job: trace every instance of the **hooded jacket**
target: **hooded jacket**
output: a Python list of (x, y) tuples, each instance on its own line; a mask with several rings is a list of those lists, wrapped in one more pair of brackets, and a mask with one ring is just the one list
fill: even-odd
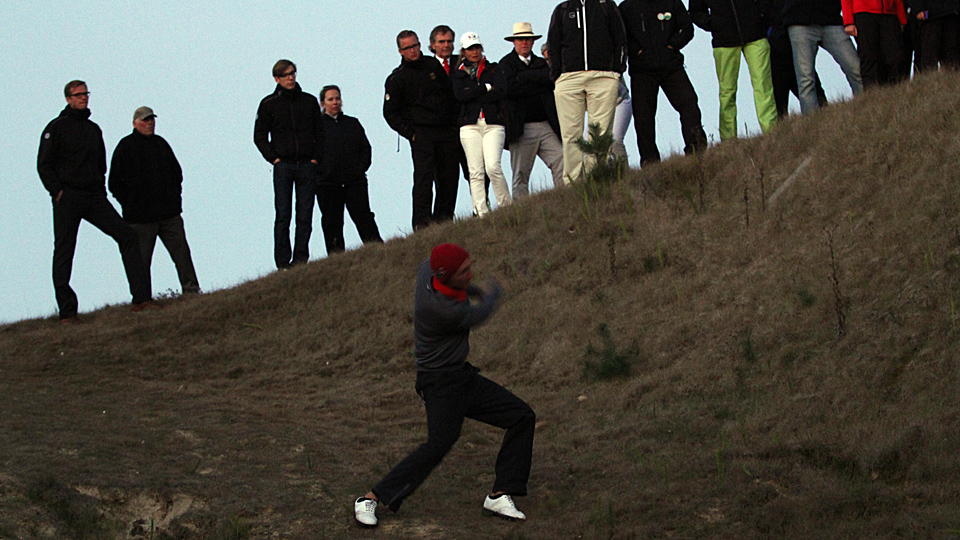
[(902, 0), (842, 0), (843, 25), (849, 25), (854, 24), (854, 14), (863, 12), (867, 13), (896, 15), (900, 21), (901, 25), (906, 25), (907, 21), (906, 19), (905, 8)]
[(266, 161), (272, 164), (278, 158), (282, 161), (305, 163), (315, 159), (320, 164), (323, 155), (324, 141), (322, 114), (317, 98), (303, 91), (297, 82), (293, 89), (287, 90), (278, 84), (274, 92), (263, 99), (260, 103), (254, 128), (254, 142)]
[(548, 31), (548, 47), (550, 56), (551, 78), (556, 81), (563, 73), (583, 71), (603, 71), (623, 73), (626, 63), (625, 45), (626, 41), (623, 23), (618, 9), (612, 0), (568, 0), (559, 4), (553, 12)]
[(696, 25), (713, 34), (712, 44), (713, 48), (741, 47), (765, 37), (770, 23), (767, 17), (769, 6), (769, 0), (690, 0), (689, 14)]
[(843, 25), (843, 18), (841, 12), (841, 0), (784, 0), (782, 11), (782, 23), (783, 27), (796, 26), (838, 26)]
[(627, 50), (631, 74), (647, 71), (672, 72), (683, 68), (684, 58), (680, 50), (692, 40), (694, 33), (694, 28), (688, 13), (681, 0), (624, 0), (619, 7), (626, 28)]
[(91, 113), (90, 109), (73, 109), (68, 106), (45, 127), (41, 139), (38, 154), (37, 166), (39, 175), (44, 186), (54, 199), (60, 191), (68, 188), (105, 195), (106, 154), (101, 130), (95, 123), (89, 120)]
[(159, 135), (146, 136), (135, 131), (119, 141), (112, 157), (108, 185), (111, 193), (121, 203), (123, 219), (129, 223), (144, 223), (155, 222), (177, 216), (182, 213), (182, 170), (169, 144)]
[[(403, 60), (386, 80), (383, 113), (385, 119), (392, 129), (405, 138), (409, 140), (415, 135), (418, 128), (452, 128), (456, 127), (457, 105), (449, 79), (440, 62), (434, 57), (421, 56), (418, 60), (411, 62)], [(451, 72), (455, 69), (452, 65)]]

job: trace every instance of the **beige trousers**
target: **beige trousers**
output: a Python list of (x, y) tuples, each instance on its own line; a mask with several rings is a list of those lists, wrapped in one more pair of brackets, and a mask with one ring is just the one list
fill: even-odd
[(587, 116), (587, 125), (598, 123), (603, 132), (611, 131), (618, 94), (620, 76), (617, 72), (599, 71), (580, 71), (561, 74), (555, 85), (555, 98), (561, 130), (561, 134), (564, 156), (564, 183), (579, 180), (584, 173), (584, 167), (593, 168), (593, 158), (582, 154), (575, 141), (584, 136), (584, 112)]

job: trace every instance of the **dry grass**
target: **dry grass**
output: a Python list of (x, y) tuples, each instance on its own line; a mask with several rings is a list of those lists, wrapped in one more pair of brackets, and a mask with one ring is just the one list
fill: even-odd
[[(104, 521), (92, 530), (102, 538), (211, 538), (240, 521), (251, 538), (605, 538), (957, 538), (960, 534), (958, 335), (960, 268), (960, 77), (929, 76), (892, 90), (874, 92), (810, 118), (793, 118), (768, 136), (725, 143), (696, 158), (674, 158), (597, 193), (574, 189), (545, 193), (476, 221), (463, 221), (320, 261), (224, 291), (170, 302), (168, 310), (136, 316), (117, 306), (88, 314), (82, 326), (62, 329), (49, 320), (31, 320), (0, 327), (0, 538), (61, 538), (76, 530), (36, 490), (97, 508)], [(530, 402), (539, 418), (530, 496), (519, 501), (530, 522), (519, 526), (480, 518), (480, 504), (491, 483), (499, 431), (469, 422), (450, 456), (396, 516), (384, 515), (378, 531), (361, 531), (352, 524), (351, 502), (426, 436), (423, 412), (413, 388), (411, 289), (417, 263), (440, 241), (460, 242), (473, 252), (480, 278), (498, 273), (508, 292), (498, 315), (473, 336), (471, 362)], [(605, 345), (599, 325), (610, 331), (609, 348), (630, 356), (630, 376), (603, 382), (584, 377), (584, 362)], [(810, 162), (772, 204), (768, 199), (809, 156)]]

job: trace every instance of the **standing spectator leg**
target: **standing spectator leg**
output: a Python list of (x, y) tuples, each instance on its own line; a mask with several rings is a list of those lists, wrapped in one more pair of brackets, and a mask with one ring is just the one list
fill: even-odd
[(707, 146), (707, 138), (702, 126), (702, 114), (698, 104), (698, 98), (695, 90), (685, 70), (681, 69), (663, 76), (660, 84), (668, 100), (674, 109), (679, 113), (682, 133), (685, 145), (684, 150), (686, 154), (703, 152)]
[[(585, 80), (587, 125), (599, 124), (601, 133), (611, 133), (616, 110), (618, 92), (620, 83), (620, 74), (613, 72), (587, 72), (588, 76)], [(588, 172), (595, 166), (595, 156), (587, 155), (584, 159), (584, 166)]]
[(656, 142), (655, 118), (657, 110), (660, 87), (657, 76), (649, 72), (638, 72), (630, 74), (633, 116), (641, 167), (651, 163), (659, 162), (661, 158)]
[(345, 203), (350, 216), (356, 227), (361, 240), (364, 244), (371, 243), (383, 243), (375, 220), (375, 216), (370, 207), (367, 180), (358, 182), (352, 182), (344, 186)]
[[(161, 230), (160, 222), (154, 222), (150, 223), (144, 223), (130, 224), (131, 228), (137, 233), (139, 246), (142, 258), (148, 271), (148, 278), (150, 276), (152, 265), (152, 259), (155, 248), (156, 240)], [(151, 276), (150, 284), (152, 292), (152, 278)]]
[(317, 199), (321, 212), (321, 224), (326, 250), (328, 256), (345, 250), (345, 242), (343, 233), (344, 223), (345, 187), (340, 184), (332, 184), (327, 183), (318, 185), (316, 192)]
[(152, 299), (149, 273), (141, 254), (137, 233), (124, 221), (109, 202), (105, 196), (91, 196), (84, 218), (101, 231), (109, 236), (118, 244), (133, 303), (138, 304)]
[(295, 174), (294, 169), (295, 165), (280, 162), (273, 164), (273, 178), (275, 198), (274, 250), (276, 267), (280, 269), (289, 267), (291, 262), (290, 222), (293, 215), (293, 191)]
[[(186, 236), (184, 224), (181, 214), (159, 222), (157, 233), (175, 265), (182, 293), (186, 294), (199, 292), (200, 288)], [(149, 260), (147, 268), (150, 269)]]
[(719, 130), (721, 141), (737, 138), (737, 95), (740, 66), (740, 57), (743, 50), (739, 47), (730, 47), (728, 48), (714, 48), (713, 50), (718, 80), (720, 108), (719, 113)]
[(860, 60), (851, 38), (847, 35), (842, 26), (822, 26), (821, 45), (834, 59), (840, 67), (847, 80), (853, 95), (859, 95), (863, 90), (863, 84), (860, 66)]
[(318, 166), (311, 163), (297, 165), (294, 182), (296, 201), (295, 216), (296, 226), (293, 251), (293, 264), (299, 264), (306, 263), (309, 259), (309, 242), (312, 231), (312, 221)]
[(743, 50), (751, 79), (757, 116), (762, 132), (766, 133), (776, 125), (777, 121), (776, 105), (773, 92), (769, 42), (765, 39), (760, 39), (747, 44)]
[(509, 145), (510, 159), (512, 175), (513, 198), (518, 199), (529, 196), (529, 179), (537, 154), (537, 139), (538, 133), (534, 133), (533, 123), (526, 123), (520, 137)]
[(428, 140), (426, 132), (417, 134), (410, 143), (412, 158), (414, 167), (412, 197), (413, 201), (412, 226), (414, 231), (427, 227), (432, 222), (433, 186), (436, 180), (435, 148), (432, 140)]
[(58, 305), (60, 318), (64, 319), (76, 316), (78, 311), (78, 300), (76, 294), (69, 284), (72, 271), (72, 265), (75, 252), (79, 227), (83, 210), (80, 199), (75, 198), (72, 191), (64, 190), (59, 201), (53, 202), (54, 235), (55, 239), (52, 267), (52, 275), (56, 298)]
[(512, 203), (512, 198), (503, 173), (501, 164), (505, 138), (505, 130), (504, 126), (484, 123), (482, 141), (483, 162), (486, 175), (490, 182), (496, 197), (498, 208), (507, 206)]
[(563, 73), (556, 82), (554, 92), (561, 132), (562, 145), (564, 156), (564, 183), (568, 184), (581, 178), (583, 170), (583, 154), (575, 142), (584, 135), (584, 115), (586, 111), (586, 95), (584, 88), (586, 72)]
[(436, 197), (434, 205), (433, 218), (434, 222), (441, 222), (454, 220), (459, 182), (460, 167), (459, 160), (460, 145), (456, 129), (451, 128), (448, 130), (444, 130), (434, 142), (435, 152), (434, 156)]

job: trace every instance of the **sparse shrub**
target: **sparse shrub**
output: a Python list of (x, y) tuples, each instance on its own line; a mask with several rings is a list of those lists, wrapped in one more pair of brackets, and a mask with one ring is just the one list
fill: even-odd
[(100, 515), (95, 505), (91, 499), (63, 485), (52, 477), (44, 477), (31, 484), (27, 490), (27, 496), (31, 501), (44, 507), (53, 514), (66, 531), (68, 537), (77, 540), (97, 539), (105, 537), (109, 528)]
[(600, 348), (594, 346), (592, 342), (588, 343), (583, 361), (583, 377), (590, 380), (607, 380), (628, 377), (631, 373), (633, 364), (639, 360), (639, 348), (634, 344), (623, 350), (618, 350), (610, 334), (609, 328), (605, 323), (601, 323), (597, 328), (602, 344)]
[(248, 527), (237, 515), (231, 515), (220, 521), (217, 527), (214, 538), (216, 540), (242, 540), (248, 537), (249, 531)]

